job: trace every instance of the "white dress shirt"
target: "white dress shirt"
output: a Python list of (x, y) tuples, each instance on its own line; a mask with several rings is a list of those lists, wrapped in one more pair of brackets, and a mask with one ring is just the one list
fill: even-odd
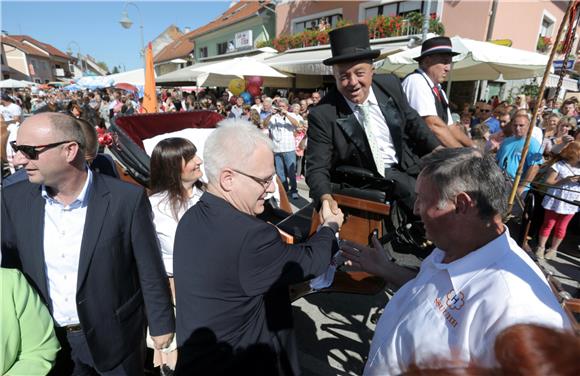
[(290, 152), (295, 151), (295, 143), (294, 132), (297, 128), (291, 123), (288, 117), (291, 117), (300, 122), (301, 116), (287, 111), (287, 115), (283, 115), (280, 113), (273, 114), (270, 118), (269, 125), (268, 125), (273, 145), (273, 149), (274, 153)]
[(203, 191), (194, 186), (192, 194), (187, 203), (187, 207), (181, 209), (176, 220), (173, 216), (166, 192), (157, 193), (149, 197), (153, 213), (153, 221), (155, 226), (157, 237), (159, 241), (162, 257), (166, 272), (169, 276), (173, 275), (173, 248), (176, 229), (179, 221), (185, 212), (199, 201)]
[(451, 263), (441, 263), (446, 253), (437, 247), (423, 262), (419, 274), (400, 289), (388, 303), (376, 328), (364, 374), (369, 375), (393, 375), (403, 373), (412, 362), (423, 367), (435, 359), (445, 360), (452, 358), (467, 362), (472, 361), (483, 367), (495, 366), (494, 347), (495, 337), (505, 328), (518, 323), (534, 323), (556, 328), (569, 327), (570, 323), (557, 301), (541, 271), (509, 235), (506, 227), (504, 233), (484, 246)]
[[(418, 69), (419, 74), (411, 74), (406, 77), (401, 84), (410, 106), (418, 112), (421, 117), (432, 116), (438, 116), (433, 91), (434, 83), (422, 70)], [(450, 103), (444, 91), (438, 83), (437, 85), (440, 95), (442, 95), (447, 103)], [(448, 106), (447, 111), (448, 120), (447, 124), (452, 126), (453, 122), (451, 111)]]
[[(393, 141), (385, 118), (384, 117), (372, 88), (370, 86), (368, 98), (362, 104), (369, 103), (369, 112), (371, 124), (372, 136), (377, 140), (383, 159), (386, 168), (398, 163)], [(345, 100), (353, 112), (360, 124), (362, 124), (361, 114), (356, 107), (358, 105), (345, 98)]]
[(48, 285), (49, 295), (51, 299), (53, 308), (53, 318), (59, 326), (64, 326), (79, 323), (76, 300), (78, 269), (89, 195), (93, 177), (91, 170), (87, 169), (87, 178), (82, 190), (74, 201), (69, 205), (64, 205), (49, 195), (43, 184), (41, 194), (45, 201), (44, 232), (44, 255)]

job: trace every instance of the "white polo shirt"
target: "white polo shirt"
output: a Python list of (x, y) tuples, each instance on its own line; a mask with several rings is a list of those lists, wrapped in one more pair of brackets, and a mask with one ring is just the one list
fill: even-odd
[[(411, 74), (406, 77), (401, 84), (410, 106), (418, 112), (421, 117), (432, 116), (438, 116), (435, 104), (435, 100), (433, 92), (434, 83), (432, 81), (423, 71), (419, 69), (419, 74)], [(449, 125), (454, 124), (449, 106), (447, 110), (448, 119), (447, 124)], [(440, 93), (449, 104), (449, 101), (444, 91), (439, 84), (437, 85)]]
[(481, 248), (451, 263), (441, 263), (446, 253), (437, 248), (423, 261), (419, 274), (400, 289), (388, 303), (377, 326), (364, 372), (365, 375), (394, 375), (405, 371), (410, 364), (429, 364), (434, 359), (457, 359), (487, 367), (495, 365), (494, 346), (495, 337), (505, 328), (518, 323), (534, 323), (556, 328), (570, 327), (570, 323), (549, 287), (547, 282), (539, 269), (509, 235), (507, 228), (503, 234)]

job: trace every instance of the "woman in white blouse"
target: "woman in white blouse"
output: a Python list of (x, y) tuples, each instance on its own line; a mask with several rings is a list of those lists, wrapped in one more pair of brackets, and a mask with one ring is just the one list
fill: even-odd
[(203, 175), (200, 168), (202, 161), (200, 157), (196, 155), (197, 149), (189, 140), (182, 138), (169, 138), (159, 142), (152, 152), (150, 165), (151, 176), (150, 183), (151, 193), (150, 200), (154, 216), (154, 222), (161, 249), (163, 261), (168, 275), (173, 276), (173, 249), (174, 237), (178, 222), (185, 212), (197, 202), (202, 193), (200, 179)]
[[(173, 251), (174, 237), (179, 220), (187, 210), (196, 204), (202, 194), (200, 178), (203, 174), (200, 168), (202, 161), (200, 157), (196, 155), (197, 149), (189, 140), (182, 138), (169, 138), (161, 141), (156, 145), (152, 153), (150, 163), (151, 178), (150, 180), (151, 196), (149, 197), (153, 212), (153, 218), (164, 264), (168, 275), (172, 293), (175, 298), (173, 279)], [(162, 375), (167, 368), (174, 369), (177, 358), (175, 340), (168, 350), (161, 351), (155, 350), (154, 357), (154, 366), (162, 366)]]

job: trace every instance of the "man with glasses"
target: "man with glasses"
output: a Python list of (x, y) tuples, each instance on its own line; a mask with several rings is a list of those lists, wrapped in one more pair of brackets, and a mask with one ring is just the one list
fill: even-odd
[(52, 314), (61, 346), (53, 374), (58, 375), (80, 374), (123, 375), (143, 375), (146, 317), (156, 348), (166, 348), (173, 338), (174, 320), (168, 285), (156, 240), (149, 203), (145, 189), (90, 171), (85, 160), (86, 139), (75, 118), (59, 113), (43, 113), (29, 118), (21, 124), (14, 147), (16, 164), (22, 165), (29, 179), (3, 189), (2, 212), (2, 266), (20, 268), (36, 288)]
[(174, 253), (174, 275), (176, 292), (178, 361), (175, 373), (187, 375), (230, 374), (259, 374), (299, 374), (296, 347), (292, 331), (292, 313), (287, 286), (326, 272), (331, 256), (338, 249), (335, 234), (344, 221), (342, 212), (333, 215), (327, 203), (322, 209), (322, 227), (306, 243), (289, 245), (283, 243), (276, 227), (255, 217), (263, 211), (266, 194), (274, 191), (274, 159), (271, 141), (254, 126), (244, 121), (224, 120), (207, 139), (204, 149), (205, 170), (208, 181), (207, 190), (196, 204), (180, 220), (175, 236)]
[(484, 123), (488, 126), (491, 134), (498, 132), (500, 128), (499, 120), (493, 116), (493, 110), (492, 105), (485, 102), (477, 102), (475, 118), (472, 122), (472, 126), (475, 126), (479, 124)]

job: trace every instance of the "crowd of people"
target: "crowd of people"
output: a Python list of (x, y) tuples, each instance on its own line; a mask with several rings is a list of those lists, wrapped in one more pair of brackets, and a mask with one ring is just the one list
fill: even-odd
[[(336, 252), (342, 252), (348, 264), (383, 278), (396, 291), (379, 319), (364, 371), (365, 375), (418, 374), (543, 374), (578, 374), (578, 340), (570, 331), (570, 320), (559, 305), (540, 269), (512, 238), (503, 220), (508, 211), (507, 197), (521, 159), (525, 137), (531, 129), (532, 139), (517, 194), (522, 198), (543, 188), (543, 219), (537, 235), (536, 257), (554, 259), (580, 202), (580, 138), (577, 103), (516, 97), (514, 103), (493, 101), (458, 108), (450, 102), (441, 86), (450, 70), (453, 51), (450, 38), (436, 37), (424, 42), (416, 71), (402, 81), (391, 75), (374, 75), (373, 62), (380, 53), (370, 48), (367, 25), (352, 25), (329, 32), (333, 55), (323, 63), (332, 66), (336, 85), (324, 93), (283, 91), (255, 97), (251, 103), (214, 89), (190, 94), (164, 88), (159, 94), (160, 112), (206, 110), (218, 112), (224, 119), (205, 141), (203, 157), (191, 140), (169, 137), (155, 145), (150, 160), (150, 190), (120, 181), (110, 157), (99, 153), (97, 128), (107, 128), (114, 117), (142, 112), (135, 95), (117, 90), (35, 93), (25, 90), (14, 95), (2, 94), (3, 158), (12, 174), (2, 182), (2, 266), (19, 270), (0, 269), (2, 294), (10, 298), (1, 311), (11, 331), (1, 331), (4, 356), (0, 358), (0, 374), (143, 375), (146, 345), (153, 349), (153, 362), (163, 375), (301, 374), (288, 286), (324, 274)], [(419, 218), (435, 248), (416, 271), (394, 263), (374, 236), (371, 245), (337, 241), (345, 217), (335, 198), (345, 165), (389, 182), (388, 197), (404, 218)], [(298, 198), (297, 181), (304, 175), (322, 224), (305, 243), (284, 244), (276, 227), (259, 219), (277, 176), (292, 199)], [(543, 364), (534, 363), (531, 347), (542, 356)], [(531, 111), (538, 109), (537, 124), (531, 124)], [(567, 348), (555, 348), (545, 343), (567, 344)], [(514, 366), (514, 356), (523, 360)]]

